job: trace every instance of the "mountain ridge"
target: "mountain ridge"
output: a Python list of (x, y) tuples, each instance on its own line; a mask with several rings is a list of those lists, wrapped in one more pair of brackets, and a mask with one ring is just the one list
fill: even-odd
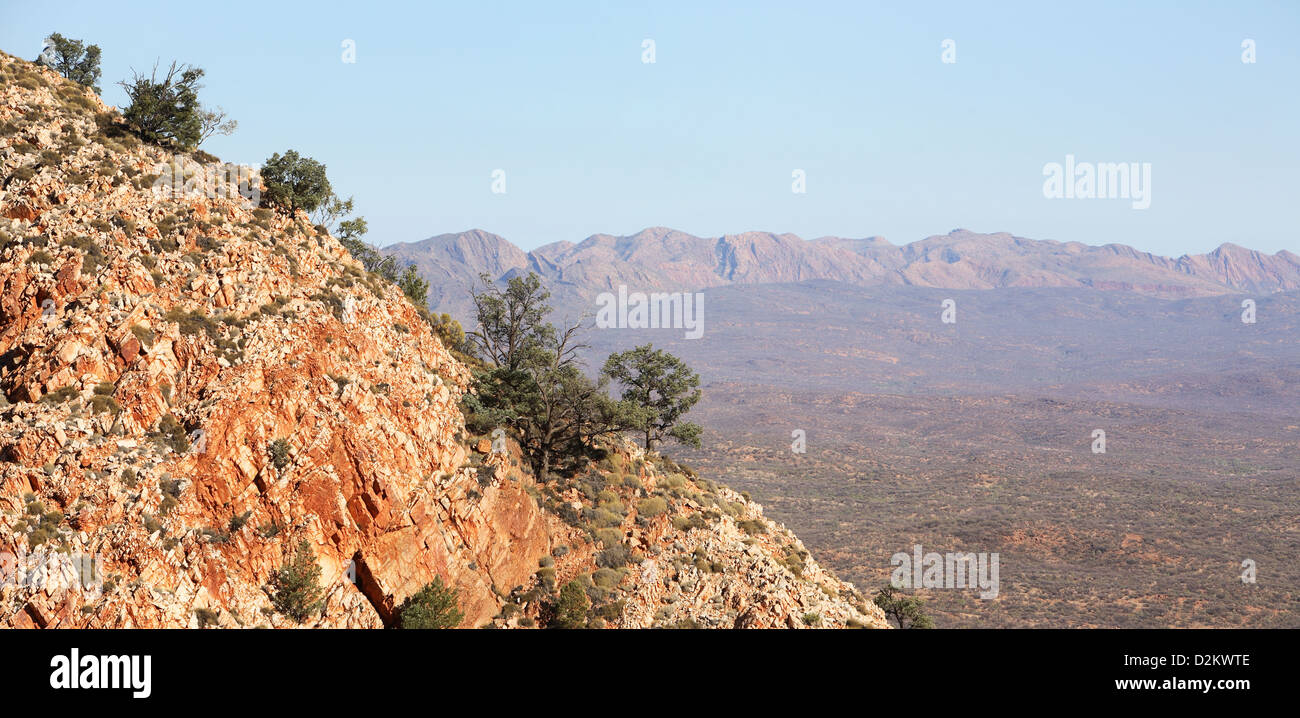
[(993, 289), (1009, 287), (1087, 287), (1110, 291), (1127, 291), (1165, 298), (1177, 298), (1285, 291), (1300, 288), (1300, 256), (1283, 249), (1271, 255), (1226, 242), (1208, 253), (1171, 258), (1116, 243), (1099, 245), (1024, 238), (1005, 232), (983, 234), (961, 228), (898, 246), (881, 237), (847, 238), (829, 236), (805, 240), (794, 234), (753, 231), (702, 238), (667, 227), (649, 227), (631, 235), (594, 234), (578, 242), (555, 242), (526, 252), (501, 236), (479, 229), (438, 235), (418, 242), (388, 244), (383, 251), (415, 266), (426, 278), (444, 280), (430, 292), (430, 306), (441, 310), (464, 305), (449, 295), (446, 279), (472, 284), (482, 272), (498, 280), (518, 272), (536, 272), (560, 291), (585, 296), (616, 288), (618, 284), (658, 289), (693, 290), (732, 284), (763, 284), (829, 279), (860, 286), (899, 285), (953, 289)]

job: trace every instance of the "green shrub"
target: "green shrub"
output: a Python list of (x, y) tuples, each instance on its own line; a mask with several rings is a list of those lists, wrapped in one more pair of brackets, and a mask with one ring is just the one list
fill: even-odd
[(278, 153), (273, 154), (261, 169), (261, 177), (266, 187), (263, 199), (265, 203), (278, 205), (293, 211), (301, 209), (311, 213), (331, 197), (331, 187), (326, 175), (326, 166), (313, 159), (300, 156), (295, 150), (288, 150), (283, 156)]
[[(447, 349), (458, 349), (464, 345), (466, 336), (462, 325), (448, 313), (435, 314), (430, 313), (425, 317), (433, 331)], [(416, 306), (423, 306), (427, 301), (427, 285), (425, 294)], [(405, 286), (402, 290), (410, 297), (410, 293)]]
[(929, 629), (934, 627), (933, 621), (924, 611), (924, 600), (915, 596), (909, 596), (896, 589), (891, 585), (887, 585), (875, 595), (873, 602), (885, 613), (886, 617), (895, 621), (899, 628)]
[(590, 605), (585, 589), (579, 581), (574, 580), (564, 585), (556, 602), (554, 619), (551, 625), (556, 628), (567, 629), (583, 628), (586, 624), (586, 613)]
[(607, 621), (613, 622), (621, 618), (624, 607), (624, 601), (615, 601), (602, 605), (597, 611), (598, 615)]
[(154, 335), (151, 330), (134, 323), (130, 329), (131, 332), (146, 350), (151, 347), (154, 340)]
[(703, 515), (697, 512), (688, 516), (677, 516), (673, 517), (672, 522), (674, 529), (685, 532), (689, 530), (706, 528), (708, 524)]
[(182, 334), (187, 336), (204, 333), (215, 340), (218, 332), (218, 325), (210, 318), (200, 312), (194, 311), (186, 311), (178, 307), (174, 307), (163, 316), (166, 321), (177, 323)]
[(104, 413), (108, 413), (112, 415), (117, 415), (120, 411), (120, 406), (112, 396), (97, 394), (90, 398), (90, 406), (94, 414)]
[(638, 515), (645, 518), (651, 518), (659, 516), (667, 511), (667, 504), (666, 500), (660, 497), (654, 497), (642, 500), (637, 503)]
[(203, 123), (203, 112), (198, 100), (199, 81), (204, 75), (203, 69), (173, 62), (160, 81), (156, 67), (149, 78), (134, 72), (131, 80), (118, 83), (126, 92), (130, 103), (123, 113), (124, 119), (136, 128), (141, 137), (150, 142), (172, 145), (182, 149), (194, 149), (202, 139)]
[(157, 434), (158, 440), (178, 454), (182, 454), (188, 451), (190, 447), (189, 441), (184, 428), (176, 418), (170, 413), (165, 415), (160, 419)]
[(400, 627), (404, 629), (447, 629), (457, 627), (465, 616), (458, 606), (458, 590), (446, 587), (440, 577), (435, 577), (433, 581), (411, 596), (403, 603), (398, 612)]
[(79, 395), (77, 388), (73, 386), (67, 386), (46, 394), (41, 398), (40, 402), (49, 405), (56, 405), (61, 404)]
[(101, 263), (106, 259), (102, 249), (92, 239), (82, 236), (74, 236), (61, 241), (61, 246), (67, 246), (79, 249), (83, 253), (82, 271), (89, 274), (96, 272)]
[(51, 68), (67, 79), (92, 89), (97, 93), (101, 93), (97, 84), (101, 76), (101, 49), (95, 45), (85, 45), (83, 41), (64, 37), (58, 33), (51, 33), (47, 40), (46, 49), (35, 62)]
[(24, 527), (30, 524), (35, 526), (35, 530), (27, 536), (29, 545), (32, 549), (53, 539), (58, 536), (58, 526), (62, 521), (64, 517), (62, 513), (56, 510), (47, 512), (43, 504), (32, 497), (25, 506), (26, 514), (32, 518), (21, 521)]
[(767, 530), (765, 523), (757, 520), (742, 520), (737, 522), (737, 526), (747, 534), (752, 535), (761, 534), (765, 534)]
[(53, 263), (54, 259), (51, 255), (42, 249), (37, 249), (31, 253), (26, 261), (29, 264), (33, 265), (44, 264), (48, 265)]
[(681, 474), (669, 474), (663, 478), (661, 485), (670, 489), (682, 489), (685, 485), (686, 481), (686, 477)]
[(618, 526), (622, 524), (624, 517), (619, 514), (602, 507), (590, 512), (590, 520), (593, 526), (597, 528), (606, 528)]
[(596, 564), (601, 567), (606, 568), (618, 568), (626, 565), (631, 559), (631, 552), (626, 546), (619, 544), (606, 549), (599, 553), (596, 558)]
[(795, 577), (802, 578), (805, 564), (805, 555), (801, 555), (797, 552), (791, 551), (784, 556), (781, 562)]
[(612, 589), (622, 580), (623, 574), (611, 568), (600, 568), (592, 574), (592, 581), (596, 586), (607, 589)]
[(308, 542), (304, 538), (299, 544), (293, 558), (278, 571), (273, 578), (271, 600), (277, 611), (287, 616), (300, 624), (320, 611), (323, 606), (324, 592), (319, 583), (321, 572)]
[(271, 442), (268, 448), (271, 458), (272, 463), (277, 470), (282, 470), (290, 463), (290, 446), (286, 439), (280, 438)]
[(621, 544), (623, 539), (623, 532), (617, 529), (609, 528), (603, 528), (597, 530), (595, 534), (596, 539), (608, 547), (616, 546)]
[(228, 524), (228, 532), (232, 534), (242, 529), (246, 524), (251, 515), (252, 511), (246, 511), (246, 512), (232, 516)]

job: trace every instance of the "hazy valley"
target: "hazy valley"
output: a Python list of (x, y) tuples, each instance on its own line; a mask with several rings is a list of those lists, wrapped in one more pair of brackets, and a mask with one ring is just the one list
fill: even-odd
[[(596, 263), (588, 258), (561, 269), (543, 258), (579, 254), (573, 247), (524, 253), (481, 233), (430, 240), (427, 256), (401, 244), (394, 251), (435, 278), (430, 305), (466, 320), (469, 279), (484, 270), (497, 278), (533, 270), (546, 277), (566, 317), (594, 312), (594, 295), (626, 283), (631, 291), (703, 289), (704, 336), (688, 341), (680, 329), (595, 329), (590, 333), (592, 367), (607, 353), (649, 341), (683, 357), (704, 376), (705, 396), (694, 416), (706, 429), (703, 451), (672, 450), (750, 493), (843, 576), (868, 590), (888, 582), (891, 555), (921, 543), (927, 550), (1001, 553), (1003, 592), (995, 601), (980, 601), (972, 591), (925, 591), (940, 626), (1294, 626), (1300, 571), (1293, 560), (1300, 501), (1300, 294), (1293, 287), (1293, 254), (1264, 255), (1229, 247), (1205, 256), (1169, 260), (1111, 247), (1070, 250), (1071, 257), (1106, 258), (1108, 277), (1125, 276), (1123, 284), (1105, 284), (1082, 269), (1071, 285), (1059, 271), (1036, 287), (1015, 279), (1001, 287), (967, 281), (972, 276), (1047, 277), (1025, 266), (1025, 256), (1056, 255), (1054, 244), (966, 233), (927, 241), (961, 246), (934, 287), (904, 284), (905, 274), (792, 280), (810, 272), (802, 256), (851, 241), (774, 240), (751, 251), (744, 280), (707, 255), (680, 261), (681, 234), (648, 230)], [(1245, 558), (1261, 566), (1257, 585), (1240, 581)], [(955, 300), (956, 323), (940, 321), (945, 299)], [(806, 454), (791, 451), (795, 430), (806, 432)], [(1256, 323), (1242, 322), (1244, 299), (1255, 301)], [(815, 272), (843, 277), (846, 267), (830, 261)], [(1091, 451), (1097, 428), (1106, 433), (1106, 453)], [(909, 244), (897, 254), (924, 258), (926, 252)], [(917, 259), (912, 276), (937, 276)], [(604, 236), (582, 243), (604, 247)]]

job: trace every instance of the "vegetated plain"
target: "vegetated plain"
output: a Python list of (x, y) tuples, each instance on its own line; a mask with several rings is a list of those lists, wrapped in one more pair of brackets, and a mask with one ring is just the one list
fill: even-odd
[[(706, 427), (703, 450), (676, 452), (764, 503), (770, 516), (786, 523), (831, 567), (866, 590), (888, 582), (891, 556), (920, 544), (928, 551), (999, 552), (1002, 588), (996, 601), (980, 600), (975, 591), (923, 590), (939, 627), (1296, 627), (1300, 570), (1295, 559), (1300, 499), (1300, 360), (1297, 292), (1261, 296), (1255, 325), (1241, 322), (1240, 296), (1169, 300), (1118, 292), (1054, 289), (959, 291), (912, 288), (860, 288), (829, 282), (709, 289), (706, 334), (693, 342), (670, 330), (596, 332), (598, 342), (657, 341), (698, 367), (708, 383), (696, 419)], [(939, 305), (945, 297), (957, 300), (957, 324), (942, 324)], [(806, 433), (806, 454), (791, 451), (795, 429)], [(1093, 453), (1095, 429), (1106, 432), (1106, 453)], [(1245, 560), (1256, 564), (1256, 583), (1242, 583)]]

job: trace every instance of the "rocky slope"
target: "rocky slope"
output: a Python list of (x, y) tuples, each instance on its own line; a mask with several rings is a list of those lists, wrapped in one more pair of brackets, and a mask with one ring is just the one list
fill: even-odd
[(438, 287), (430, 292), (430, 307), (462, 315), (469, 306), (466, 287), (484, 271), (497, 279), (532, 270), (542, 276), (563, 303), (588, 306), (595, 294), (621, 284), (642, 289), (694, 290), (736, 284), (766, 284), (828, 279), (859, 286), (901, 285), (953, 289), (1072, 287), (1127, 291), (1169, 299), (1243, 293), (1269, 293), (1300, 288), (1300, 255), (1285, 251), (1270, 255), (1226, 243), (1209, 254), (1167, 258), (1115, 244), (1100, 246), (1020, 238), (1007, 233), (981, 234), (960, 229), (898, 247), (879, 237), (856, 239), (827, 237), (806, 241), (794, 235), (753, 232), (705, 239), (667, 228), (650, 228), (630, 236), (594, 235), (577, 244), (560, 242), (525, 253), (503, 238), (480, 230), (436, 236), (419, 242), (392, 244), (385, 250), (417, 268)]
[[(667, 460), (622, 446), (575, 476), (539, 484), (523, 470), (517, 454), (490, 453), (488, 443), (466, 435), (458, 404), (470, 378), (398, 290), (354, 263), (336, 240), (298, 214), (254, 208), (240, 197), (160, 194), (154, 183), (169, 165), (190, 178), (215, 168), (139, 143), (93, 93), (21, 60), (0, 53), (0, 570), (0, 625), (30, 627), (294, 626), (269, 601), (268, 582), (304, 538), (316, 557), (327, 593), (323, 612), (303, 625), (343, 627), (391, 626), (396, 605), (437, 576), (458, 589), (466, 627), (544, 625), (557, 586), (577, 580), (592, 600), (592, 626), (886, 626), (882, 614), (857, 591), (820, 568), (792, 534), (763, 517), (760, 506)], [(104, 583), (81, 580), (49, 557), (99, 556)]]

